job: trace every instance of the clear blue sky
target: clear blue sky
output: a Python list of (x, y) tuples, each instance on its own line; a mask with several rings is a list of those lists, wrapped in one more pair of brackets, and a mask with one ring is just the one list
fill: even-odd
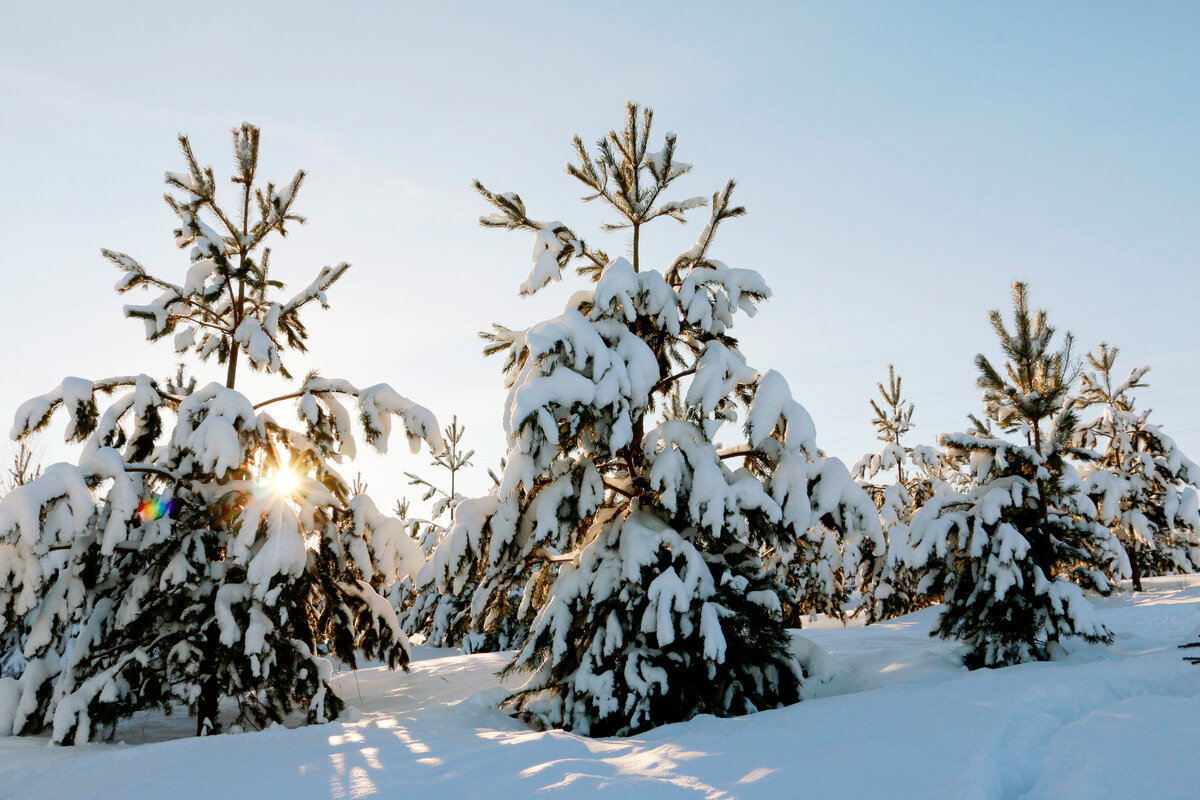
[[(716, 256), (761, 271), (777, 293), (759, 317), (734, 329), (752, 366), (779, 368), (816, 419), (821, 446), (850, 463), (875, 446), (866, 403), (893, 361), (917, 407), (914, 443), (957, 428), (979, 406), (971, 358), (979, 350), (995, 356), (985, 310), (1008, 305), (1008, 282), (1022, 277), (1061, 329), (1074, 329), (1083, 349), (1105, 338), (1135, 362), (1154, 365), (1141, 401), (1193, 456), (1200, 459), (1200, 5), (1193, 3), (530, 3), (480, 4), (178, 3), (22, 3), (0, 0), (0, 325), (9, 346), (0, 353), (0, 415), (7, 419), (22, 400), (53, 388), (64, 377), (171, 371), (170, 345), (144, 343), (139, 322), (123, 320), (101, 246), (130, 252), (151, 267), (182, 275), (186, 257), (171, 244), (172, 215), (161, 202), (163, 170), (181, 168), (173, 136), (187, 131), (202, 161), (229, 168), (228, 128), (246, 119), (263, 127), (265, 173), (282, 181), (298, 166), (310, 172), (297, 206), (311, 221), (275, 252), (277, 276), (301, 286), (323, 264), (346, 259), (356, 266), (331, 293), (332, 310), (310, 315), (312, 356), (295, 364), (364, 384), (385, 381), (447, 420), (458, 412), (482, 466), (502, 454), (500, 363), (483, 360), (474, 333), (495, 321), (519, 328), (558, 311), (576, 282), (526, 301), (515, 290), (529, 268), (530, 239), (476, 227), (486, 209), (468, 186), (475, 176), (497, 191), (519, 191), (536, 217), (560, 219), (599, 239), (596, 214), (563, 171), (575, 132), (591, 141), (619, 122), (626, 99), (654, 106), (660, 132), (679, 133), (679, 157), (697, 165), (681, 192), (706, 195), (734, 176), (749, 216), (727, 226)], [(386, 501), (404, 492), (400, 472), (426, 464), (405, 454), (365, 465), (373, 492)], [(663, 223), (648, 231), (650, 253), (664, 259), (692, 244), (697, 228)], [(46, 442), (49, 458), (70, 453)]]

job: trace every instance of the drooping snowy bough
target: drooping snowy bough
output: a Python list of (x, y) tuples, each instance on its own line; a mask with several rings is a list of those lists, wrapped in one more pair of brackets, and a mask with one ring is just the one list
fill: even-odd
[[(651, 113), (629, 104), (625, 128), (601, 140), (594, 158), (577, 137), (578, 162), (567, 169), (620, 217), (606, 228), (632, 231), (630, 258), (612, 258), (588, 246), (563, 223), (532, 220), (519, 196), (479, 190), (496, 209), (482, 223), (535, 234), (534, 267), (520, 291), (530, 294), (556, 279), (573, 259), (594, 284), (573, 296), (562, 314), (519, 332), (496, 326), (487, 351), (505, 355), (507, 462), (499, 487), (486, 497), (465, 501), (427, 568), (445, 591), (457, 594), (472, 588), (471, 623), (485, 632), (515, 614), (530, 626), (508, 671), (530, 673), (527, 682), (505, 705), (531, 722), (597, 735), (626, 734), (704, 713), (729, 717), (799, 700), (805, 670), (790, 650), (782, 613), (807, 586), (790, 592), (764, 562), (764, 552), (783, 565), (804, 559), (795, 580), (835, 583), (839, 574), (854, 574), (859, 538), (879, 535), (874, 508), (840, 463), (819, 456), (811, 417), (792, 397), (782, 375), (749, 367), (729, 333), (737, 312), (751, 315), (770, 292), (757, 271), (727, 267), (709, 252), (719, 224), (745, 212), (731, 203), (732, 181), (713, 196), (709, 218), (696, 243), (661, 272), (641, 262), (642, 226), (704, 205), (702, 197), (667, 202), (662, 193), (691, 167), (675, 159), (675, 135), (656, 153), (648, 149)], [(713, 441), (720, 434), (736, 436), (739, 419), (745, 441), (723, 449)]]
[[(11, 492), (0, 503), (0, 682), (18, 698), (0, 731), (24, 734), (51, 728), (56, 743), (82, 742), (112, 730), (118, 720), (144, 708), (186, 706), (201, 734), (220, 731), (219, 700), (232, 697), (238, 706), (238, 725), (260, 727), (300, 708), (310, 722), (332, 719), (344, 705), (329, 688), (330, 655), (352, 666), (359, 653), (401, 666), (407, 663), (407, 641), (382, 593), (399, 575), (416, 573), (424, 558), (399, 521), (381, 513), (367, 495), (353, 496), (333, 465), (355, 454), (348, 403), (354, 403), (368, 442), (384, 451), (393, 417), (399, 417), (414, 452), (423, 440), (438, 451), (443, 445), (433, 415), (383, 384), (365, 388), (311, 374), (282, 395), (256, 404), (234, 388), (238, 362), (287, 377), (280, 355), (287, 349), (305, 350), (306, 332), (298, 313), (315, 299), (325, 305), (325, 291), (349, 266), (326, 267), (310, 285), (289, 299), (272, 299), (282, 284), (268, 275), (269, 250), (261, 246), (270, 233), (285, 234), (303, 171), (282, 188), (254, 189), (260, 132), (246, 124), (233, 131), (241, 206), (231, 215), (217, 203), (212, 169), (200, 169), (185, 138), (180, 138), (189, 171), (167, 174), (168, 202), (180, 218), (176, 244), (189, 249), (191, 264), (179, 285), (154, 276), (128, 255), (103, 251), (123, 272), (118, 292), (144, 285), (162, 292), (152, 303), (125, 307), (126, 315), (143, 319), (151, 341), (173, 334), (176, 351), (226, 364), (226, 382), (197, 387), (194, 379), (160, 381), (143, 374), (100, 381), (66, 378), (56, 390), (21, 406), (11, 434), (18, 439), (48, 424), (59, 409), (67, 416), (66, 439), (84, 445), (78, 464), (53, 464), (40, 478)], [(267, 408), (291, 401), (301, 424), (293, 430), (275, 421)]]

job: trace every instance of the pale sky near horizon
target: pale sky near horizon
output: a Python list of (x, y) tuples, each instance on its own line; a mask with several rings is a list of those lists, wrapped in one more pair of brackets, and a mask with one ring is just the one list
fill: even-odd
[[(457, 412), (478, 455), (467, 491), (480, 491), (503, 449), (500, 363), (482, 358), (475, 332), (495, 322), (521, 328), (557, 312), (581, 281), (573, 276), (535, 299), (520, 299), (516, 289), (530, 268), (531, 237), (478, 228), (476, 218), (488, 212), (469, 180), (523, 195), (533, 217), (562, 220), (612, 253), (624, 250), (623, 237), (598, 233), (599, 209), (579, 203), (580, 187), (562, 171), (575, 133), (590, 142), (621, 122), (623, 102), (632, 99), (655, 108), (657, 133), (678, 132), (678, 158), (696, 165), (678, 194), (707, 196), (732, 176), (749, 214), (722, 229), (714, 254), (729, 264), (759, 269), (776, 293), (759, 314), (734, 328), (753, 367), (779, 369), (816, 420), (820, 445), (849, 464), (877, 446), (867, 404), (892, 361), (917, 407), (910, 443), (931, 442), (979, 409), (972, 356), (1000, 357), (985, 312), (1009, 305), (1008, 284), (1021, 277), (1060, 330), (1074, 330), (1081, 353), (1103, 339), (1122, 348), (1121, 371), (1142, 363), (1153, 366), (1139, 400), (1194, 459), (1200, 459), (1200, 179), (1200, 6), (1193, 3), (663, 3), (331, 4), (0, 2), (0, 328), (9, 344), (0, 353), (0, 416), (5, 430), (19, 402), (53, 388), (63, 377), (172, 372), (170, 345), (144, 343), (141, 322), (122, 319), (114, 269), (99, 258), (100, 247), (124, 251), (165, 274), (183, 275), (187, 257), (172, 244), (173, 215), (161, 202), (163, 171), (182, 169), (174, 134), (187, 132), (201, 161), (229, 174), (229, 128), (246, 119), (263, 128), (263, 174), (282, 183), (300, 166), (310, 172), (296, 206), (310, 220), (275, 251), (275, 276), (302, 287), (322, 265), (346, 259), (355, 266), (330, 293), (331, 309), (308, 314), (313, 352), (292, 365), (364, 385), (384, 381), (447, 421)], [(397, 441), (394, 457), (363, 462), (373, 493), (386, 504), (404, 492), (403, 470), (435, 473)], [(662, 261), (691, 245), (706, 212), (684, 228), (665, 220), (646, 230), (648, 253)], [(70, 458), (57, 423), (42, 444), (47, 459)], [(196, 367), (202, 382), (220, 377), (216, 365)]]

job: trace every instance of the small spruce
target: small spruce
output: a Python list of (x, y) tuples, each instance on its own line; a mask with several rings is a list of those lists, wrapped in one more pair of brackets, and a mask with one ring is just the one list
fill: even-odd
[[(865, 455), (852, 469), (879, 509), (884, 538), (880, 545), (864, 551), (862, 569), (862, 604), (867, 624), (903, 615), (941, 601), (945, 575), (935, 568), (917, 569), (912, 566), (912, 547), (909, 530), (913, 516), (933, 495), (953, 489), (945, 477), (947, 466), (945, 456), (935, 448), (924, 446), (906, 446), (901, 438), (913, 429), (914, 404), (902, 398), (902, 379), (889, 363), (887, 384), (876, 383), (880, 398), (870, 400), (877, 437), (884, 444), (879, 453)], [(896, 477), (892, 483), (870, 483), (890, 472)]]
[(1097, 415), (1079, 430), (1080, 445), (1100, 452), (1100, 459), (1082, 469), (1086, 492), (1096, 503), (1101, 521), (1110, 528), (1123, 545), (1129, 561), (1133, 591), (1142, 591), (1142, 577), (1196, 571), (1200, 563), (1200, 514), (1196, 490), (1200, 484), (1200, 467), (1185, 456), (1163, 430), (1149, 421), (1150, 410), (1139, 412), (1134, 407), (1133, 390), (1148, 386), (1143, 380), (1150, 367), (1134, 367), (1123, 381), (1116, 381), (1113, 371), (1119, 349), (1101, 342), (1096, 351), (1088, 354), (1082, 378), (1081, 407)]
[[(972, 433), (943, 434), (941, 444), (978, 484), (965, 491), (943, 494), (931, 498), (913, 519), (914, 563), (922, 567), (936, 561), (947, 572), (946, 601), (935, 634), (964, 642), (964, 661), (970, 668), (998, 666), (1050, 658), (1063, 638), (1075, 636), (1094, 642), (1110, 642), (1113, 634), (1098, 620), (1079, 583), (1107, 592), (1111, 587), (1104, 573), (1124, 560), (1124, 552), (1110, 530), (1097, 522), (1095, 506), (1082, 491), (1082, 481), (1070, 460), (1088, 461), (1093, 455), (1073, 445), (1079, 424), (1072, 389), (1077, 369), (1070, 334), (1058, 345), (1044, 310), (1030, 311), (1025, 283), (1013, 284), (1013, 322), (1010, 330), (998, 309), (988, 314), (1006, 359), (1000, 370), (984, 355), (977, 355), (978, 385), (983, 392), (985, 426)], [(1001, 434), (989, 433), (994, 422)]]

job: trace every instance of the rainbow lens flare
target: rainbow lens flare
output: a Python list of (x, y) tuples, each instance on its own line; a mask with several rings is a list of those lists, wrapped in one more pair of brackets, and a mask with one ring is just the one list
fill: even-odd
[(158, 497), (153, 497), (142, 501), (139, 505), (137, 515), (140, 521), (147, 522), (164, 518), (169, 516), (174, 510), (176, 502), (172, 499), (164, 500)]

